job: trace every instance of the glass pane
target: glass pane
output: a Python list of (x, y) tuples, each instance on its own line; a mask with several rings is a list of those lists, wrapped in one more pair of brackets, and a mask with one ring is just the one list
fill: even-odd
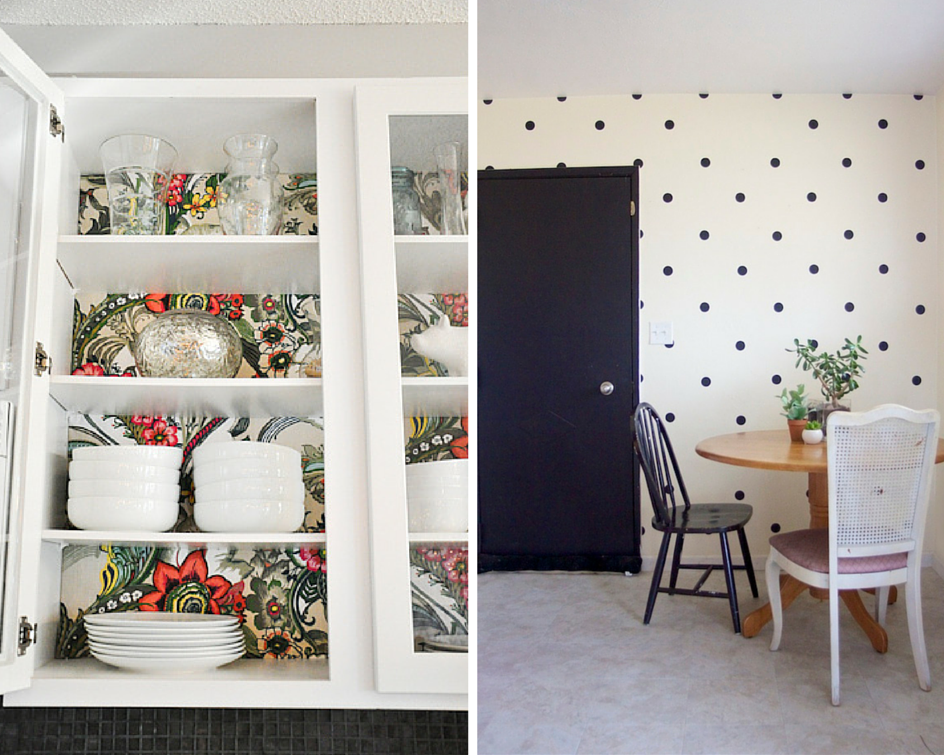
[[(27, 355), (23, 350), (25, 280), (28, 266), (23, 212), (31, 150), (30, 126), (31, 101), (6, 78), (0, 78), (0, 220), (0, 529), (4, 535), (0, 539), (0, 615), (5, 614), (7, 602), (12, 600), (13, 579), (8, 578), (9, 563), (11, 474), (14, 462), (14, 424), (21, 399)], [(0, 654), (7, 661), (15, 650), (8, 621), (1, 621), (0, 629)]]

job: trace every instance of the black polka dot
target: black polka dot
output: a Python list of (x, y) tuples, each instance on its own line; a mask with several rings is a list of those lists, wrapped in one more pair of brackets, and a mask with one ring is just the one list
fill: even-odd
[(665, 348), (669, 349), (673, 348), (675, 344), (673, 343), (669, 343), (671, 344), (664, 344)]
[(782, 240), (782, 233), (779, 231), (775, 231), (772, 235), (773, 240), (778, 241)]
[(775, 168), (779, 167), (781, 163), (780, 159), (775, 157), (770, 160), (770, 165)]
[(493, 102), (493, 100), (491, 99), (486, 99), (482, 102), (486, 105), (491, 105)]
[(888, 197), (886, 193), (883, 192), (878, 194), (878, 201), (882, 203), (888, 202), (887, 201)]
[(817, 195), (813, 192), (809, 192), (807, 195), (807, 200), (810, 202), (815, 202), (817, 198)]
[(735, 420), (737, 425), (742, 426), (746, 423), (746, 418), (742, 415), (738, 415)]
[(557, 168), (565, 168), (566, 166), (566, 164), (562, 162), (560, 162), (557, 164)]
[(708, 312), (710, 308), (710, 305), (706, 302), (702, 302), (700, 305), (700, 311), (703, 312)]
[(663, 200), (665, 203), (669, 203), (673, 201), (673, 195), (670, 193), (665, 193), (663, 196)]
[(632, 94), (632, 98), (636, 100), (640, 100), (641, 99), (643, 95), (638, 93), (634, 94)]
[(815, 339), (810, 339), (811, 343), (811, 347), (814, 349), (818, 348), (818, 341)]
[(917, 241), (922, 243), (926, 240), (926, 236), (924, 232), (920, 232), (916, 234), (916, 237)]
[(778, 374), (774, 374), (771, 379), (771, 381), (774, 385), (778, 385), (781, 384), (782, 380), (781, 376)]
[(703, 377), (701, 380), (701, 385), (704, 387), (709, 387), (711, 384), (711, 379), (708, 377)]
[(814, 119), (811, 119), (808, 124), (809, 128), (814, 130), (818, 128), (818, 121)]
[(781, 529), (781, 525), (780, 524), (775, 522), (776, 523), (771, 524), (770, 530), (774, 533), (779, 533)]
[(888, 343), (885, 341), (881, 341), (878, 345), (879, 350), (883, 352), (887, 351), (888, 349)]
[(738, 192), (735, 197), (736, 201), (740, 203), (744, 202), (746, 197), (744, 193)]
[(642, 527), (641, 528), (641, 534), (643, 534), (644, 535), (646, 531), (644, 526)]
[(883, 275), (888, 273), (889, 269), (887, 264), (881, 264), (878, 269), (879, 269), (880, 274), (884, 274)]
[(852, 163), (851, 159), (847, 157), (843, 158), (842, 163), (843, 167), (847, 167), (845, 168), (851, 167)]
[(673, 412), (668, 412), (665, 416), (665, 420), (670, 423), (675, 421), (676, 417)]
[(737, 271), (740, 276), (744, 276), (747, 274), (748, 270), (746, 266), (741, 265), (737, 269)]
[(925, 163), (924, 161), (919, 159), (915, 163), (915, 168), (919, 170), (923, 170), (925, 167)]
[(643, 167), (644, 163), (642, 159), (638, 158), (634, 160), (633, 165), (638, 168)]
[(925, 306), (920, 304), (916, 306), (915, 310), (918, 315), (922, 315), (925, 314), (926, 310)]
[(525, 128), (530, 131), (535, 129), (535, 123), (532, 121), (527, 121), (525, 125)]
[(670, 130), (674, 129), (675, 124), (673, 120), (666, 120), (664, 124), (665, 129)]
[(842, 96), (845, 99), (851, 99), (853, 95), (850, 93), (843, 93)]
[(708, 231), (706, 230), (702, 230), (699, 235), (702, 240), (706, 240), (708, 239), (710, 235)]
[(707, 99), (709, 96), (709, 94), (707, 93), (699, 93), (699, 97), (702, 99)]
[(878, 127), (881, 129), (886, 129), (888, 126), (888, 121), (885, 119), (880, 119), (878, 122)]
[(488, 170), (494, 170), (494, 166), (490, 165), (487, 165), (485, 169)]
[(640, 228), (639, 235), (640, 239), (643, 238), (644, 234), (644, 231), (641, 229)]
[(849, 240), (853, 238), (854, 237), (854, 233), (851, 229), (847, 229), (844, 233), (844, 235), (845, 239)]
[(671, 276), (673, 273), (673, 268), (670, 266), (665, 266), (663, 269), (663, 274), (666, 276)]
[(560, 96), (556, 99), (560, 102), (562, 102), (566, 101), (567, 97), (565, 96)]
[(847, 302), (844, 306), (845, 311), (850, 312), (854, 311), (855, 307), (853, 302)]
[(710, 166), (711, 162), (709, 158), (706, 157), (701, 159), (700, 163), (702, 167), (708, 167)]
[(741, 490), (737, 490), (734, 495), (735, 499), (739, 501), (744, 500), (745, 496), (745, 493)]
[(773, 93), (772, 96), (773, 98), (778, 100), (782, 97), (782, 93)]
[(918, 94), (913, 95), (913, 96), (915, 100), (919, 101), (923, 99), (923, 95), (919, 94)]
[(912, 381), (913, 385), (917, 386), (921, 384), (922, 380), (921, 376), (915, 375), (912, 379)]
[(818, 265), (814, 264), (811, 264), (809, 268), (809, 272), (814, 275), (818, 273), (819, 269)]
[(735, 345), (735, 348), (739, 351), (743, 351), (745, 348), (745, 342), (743, 341), (737, 341)]
[(603, 120), (600, 120), (596, 121), (595, 126), (596, 130), (602, 130), (605, 128), (605, 124)]
[(783, 304), (779, 302), (776, 302), (773, 307), (775, 312), (782, 312), (784, 308)]

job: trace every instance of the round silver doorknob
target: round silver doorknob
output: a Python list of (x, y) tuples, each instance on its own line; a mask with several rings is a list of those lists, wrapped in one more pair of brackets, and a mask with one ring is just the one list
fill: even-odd
[(600, 391), (603, 395), (608, 396), (612, 394), (614, 390), (614, 386), (610, 381), (606, 381), (600, 384)]

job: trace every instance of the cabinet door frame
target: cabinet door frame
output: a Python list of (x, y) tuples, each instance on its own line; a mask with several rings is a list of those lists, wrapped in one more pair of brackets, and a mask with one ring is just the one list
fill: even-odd
[(409, 554), (410, 542), (408, 530), (403, 437), (404, 416), (399, 345), (396, 261), (394, 244), (390, 170), (391, 156), (389, 121), (391, 116), (421, 116), (466, 115), (469, 109), (466, 79), (453, 79), (392, 86), (358, 86), (355, 91), (358, 203), (362, 274), (362, 297), (368, 461), (368, 501), (370, 516), (375, 668), (376, 686), (382, 692), (414, 692), (467, 693), (469, 672), (467, 653), (414, 653)]

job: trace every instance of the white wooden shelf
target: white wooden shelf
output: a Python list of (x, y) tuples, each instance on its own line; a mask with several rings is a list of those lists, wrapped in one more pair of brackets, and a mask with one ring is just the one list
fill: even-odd
[(399, 293), (468, 293), (468, 236), (399, 236), (395, 238), (397, 289)]
[(107, 293), (134, 293), (143, 291), (229, 293), (316, 293), (320, 291), (319, 246), (317, 236), (185, 236), (68, 235), (59, 237), (57, 260), (75, 289)]
[(460, 533), (452, 532), (410, 533), (409, 538), (411, 543), (459, 542), (466, 543), (470, 537), (468, 531)]
[(465, 377), (452, 378), (448, 377), (426, 377), (422, 378), (402, 378), (403, 417), (424, 416), (468, 416), (468, 406), (469, 380)]
[(55, 376), (50, 379), (50, 392), (54, 399), (67, 410), (93, 414), (187, 414), (193, 416), (247, 417), (321, 416), (323, 412), (322, 378), (255, 379), (249, 378), (215, 379), (179, 379), (67, 376)]
[(156, 547), (169, 547), (179, 545), (198, 547), (217, 545), (251, 546), (255, 548), (286, 547), (310, 545), (314, 544), (321, 545), (326, 543), (326, 536), (325, 532), (315, 533), (302, 532), (294, 533), (217, 533), (195, 532), (148, 532), (48, 529), (43, 531), (43, 540), (47, 542), (56, 542), (64, 545), (85, 543), (98, 544), (106, 543), (118, 545), (150, 545)]

